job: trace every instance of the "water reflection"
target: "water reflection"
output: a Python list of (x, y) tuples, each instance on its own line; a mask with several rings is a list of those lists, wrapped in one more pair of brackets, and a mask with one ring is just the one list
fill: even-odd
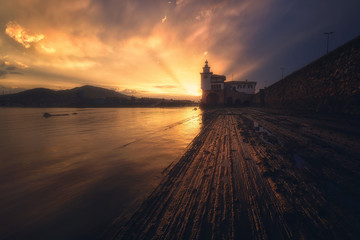
[[(162, 170), (181, 155), (183, 151), (199, 131), (201, 124), (201, 112), (188, 108), (166, 109), (0, 109), (0, 193), (0, 233), (3, 239), (23, 238), (48, 239), (97, 239), (108, 225), (118, 216), (136, 207), (159, 182)], [(41, 117), (45, 111), (53, 114), (78, 113), (74, 115), (45, 118)]]
[(212, 121), (216, 119), (217, 116), (221, 113), (223, 113), (223, 111), (219, 109), (209, 109), (211, 110), (202, 111), (202, 126), (206, 126), (208, 124)]

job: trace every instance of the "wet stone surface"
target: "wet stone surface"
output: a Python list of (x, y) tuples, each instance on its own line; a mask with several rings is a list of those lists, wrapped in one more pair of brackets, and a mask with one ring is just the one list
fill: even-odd
[(309, 115), (247, 108), (240, 109), (212, 110), (203, 114), (203, 129), (176, 164), (168, 172), (160, 184), (128, 221), (113, 226), (113, 230), (107, 236), (114, 239), (357, 239), (360, 235), (360, 206), (356, 203), (360, 202), (359, 160), (360, 148), (360, 122), (352, 117)]

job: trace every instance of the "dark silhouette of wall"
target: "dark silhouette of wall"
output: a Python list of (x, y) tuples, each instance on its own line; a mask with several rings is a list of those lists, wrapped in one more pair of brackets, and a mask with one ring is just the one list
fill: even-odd
[(342, 113), (360, 115), (360, 36), (358, 37), (290, 75), (260, 92), (254, 98), (254, 102), (258, 105), (265, 105), (265, 107), (278, 107), (312, 111), (317, 112)]

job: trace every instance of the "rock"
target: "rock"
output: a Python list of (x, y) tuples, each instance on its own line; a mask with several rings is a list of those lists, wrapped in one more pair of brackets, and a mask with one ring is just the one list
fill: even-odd
[(44, 118), (47, 118), (53, 116), (47, 112), (46, 111), (43, 115)]
[(71, 114), (52, 114), (45, 112), (43, 115), (44, 118), (47, 118), (55, 116), (68, 116)]

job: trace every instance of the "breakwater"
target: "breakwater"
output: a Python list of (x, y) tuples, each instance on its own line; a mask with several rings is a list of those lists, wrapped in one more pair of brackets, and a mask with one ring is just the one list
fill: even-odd
[(256, 94), (253, 103), (258, 105), (275, 108), (289, 108), (293, 109), (317, 112), (340, 113), (355, 115), (360, 115), (360, 36), (356, 38), (288, 76)]

